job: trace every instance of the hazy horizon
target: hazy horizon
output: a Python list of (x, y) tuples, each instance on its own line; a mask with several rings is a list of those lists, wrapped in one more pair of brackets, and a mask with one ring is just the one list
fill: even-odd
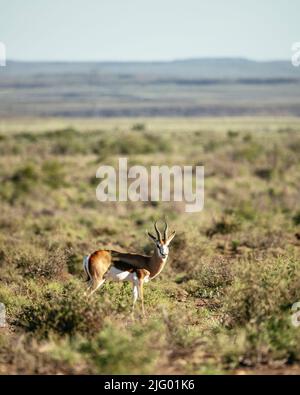
[(7, 59), (7, 62), (41, 63), (161, 63), (184, 62), (194, 61), (211, 60), (217, 61), (226, 60), (238, 60), (259, 63), (285, 62), (290, 62), (290, 59), (279, 58), (269, 59), (258, 59), (243, 57), (227, 57), (225, 56), (221, 57), (213, 56), (209, 57), (205, 56), (201, 56), (197, 57), (172, 58), (168, 59), (151, 59), (147, 60), (139, 59), (101, 59), (90, 59), (92, 60), (87, 59), (83, 60), (77, 59), (64, 60), (62, 59), (53, 60), (35, 59), (23, 59), (11, 58)]

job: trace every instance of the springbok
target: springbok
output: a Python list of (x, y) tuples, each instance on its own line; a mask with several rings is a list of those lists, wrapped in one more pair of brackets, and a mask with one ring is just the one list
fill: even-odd
[(129, 253), (124, 253), (112, 250), (98, 250), (89, 255), (84, 257), (83, 264), (84, 270), (87, 275), (89, 284), (88, 289), (90, 296), (107, 280), (118, 281), (130, 281), (133, 285), (133, 298), (132, 315), (136, 301), (140, 297), (142, 304), (143, 317), (145, 314), (143, 292), (143, 284), (159, 275), (166, 263), (169, 252), (169, 245), (175, 235), (175, 231), (168, 237), (168, 225), (165, 220), (165, 227), (162, 235), (157, 226), (157, 222), (153, 223), (156, 233), (156, 238), (152, 233), (146, 232), (155, 245), (154, 251), (152, 256)]

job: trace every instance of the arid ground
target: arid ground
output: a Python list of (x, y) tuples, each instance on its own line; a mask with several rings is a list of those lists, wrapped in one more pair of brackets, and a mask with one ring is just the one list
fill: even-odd
[[(204, 374), (300, 373), (300, 328), (291, 324), (292, 305), (300, 300), (300, 118), (256, 118), (207, 118), (55, 119), (51, 118), (1, 119), (0, 126), (0, 300), (6, 307), (7, 326), (0, 329), (0, 373), (62, 374), (69, 373), (125, 374), (158, 373)], [(154, 165), (205, 165), (205, 206), (203, 212), (187, 214), (182, 203), (141, 202), (101, 203), (96, 199), (95, 190), (99, 180), (94, 176), (100, 164), (116, 165), (120, 156), (128, 158), (129, 164)], [(131, 285), (127, 283), (107, 283), (89, 300), (83, 295), (86, 285), (82, 267), (82, 256), (101, 247), (151, 254), (152, 246), (145, 232), (151, 229), (153, 221), (167, 216), (171, 229), (177, 231), (166, 268), (157, 278), (145, 285), (146, 319), (142, 319), (139, 304), (133, 321), (130, 316), (132, 295)]]

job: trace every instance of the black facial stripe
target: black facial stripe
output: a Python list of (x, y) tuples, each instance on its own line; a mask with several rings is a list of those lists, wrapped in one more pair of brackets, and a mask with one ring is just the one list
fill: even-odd
[(166, 256), (167, 254), (166, 252), (165, 254), (161, 248), (162, 247), (157, 244), (157, 248), (158, 248), (160, 253), (162, 256)]

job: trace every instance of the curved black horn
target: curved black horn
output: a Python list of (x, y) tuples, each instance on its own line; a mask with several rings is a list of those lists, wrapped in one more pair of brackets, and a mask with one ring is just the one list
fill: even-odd
[(161, 241), (162, 241), (162, 237), (160, 232), (157, 226), (157, 221), (155, 221), (154, 226), (154, 227), (156, 231), (158, 240)]
[(164, 233), (164, 241), (168, 240), (167, 239), (168, 228), (168, 224), (165, 218), (164, 219), (165, 224)]

